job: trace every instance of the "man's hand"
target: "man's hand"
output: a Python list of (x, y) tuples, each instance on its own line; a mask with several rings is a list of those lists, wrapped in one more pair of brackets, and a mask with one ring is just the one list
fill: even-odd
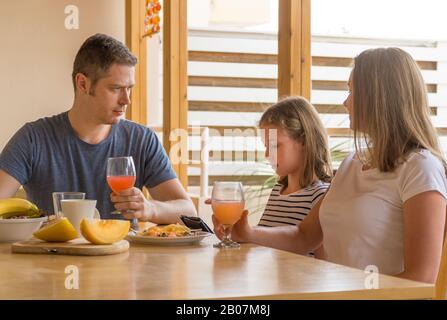
[(141, 221), (149, 221), (156, 224), (166, 224), (177, 223), (181, 215), (196, 216), (197, 213), (193, 203), (181, 184), (178, 179), (171, 179), (149, 189), (151, 199), (146, 199), (141, 190), (135, 187), (118, 193), (111, 193), (111, 199), (116, 209), (123, 212), (123, 217), (127, 219), (138, 219)]
[(126, 219), (134, 219), (134, 218), (145, 221), (151, 220), (152, 215), (153, 211), (153, 205), (150, 201), (146, 199), (141, 190), (135, 187), (133, 188), (121, 191), (118, 193), (111, 193), (111, 200), (114, 204), (114, 207), (118, 210), (123, 212), (123, 217)]

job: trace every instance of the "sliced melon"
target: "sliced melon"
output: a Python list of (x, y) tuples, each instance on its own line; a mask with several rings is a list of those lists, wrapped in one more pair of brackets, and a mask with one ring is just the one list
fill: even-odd
[(54, 219), (37, 231), (33, 233), (34, 237), (38, 238), (38, 239), (50, 242), (64, 242), (72, 240), (78, 237), (78, 235), (74, 227), (66, 217), (59, 217)]
[(111, 220), (89, 219), (82, 219), (80, 227), (81, 232), (85, 239), (94, 244), (112, 244), (121, 240), (125, 238), (129, 232), (130, 226), (130, 222), (123, 220)]

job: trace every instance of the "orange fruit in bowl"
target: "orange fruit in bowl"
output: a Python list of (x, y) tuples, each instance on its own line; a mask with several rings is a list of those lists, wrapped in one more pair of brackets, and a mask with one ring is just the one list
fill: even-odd
[(94, 244), (102, 245), (107, 244), (112, 244), (121, 240), (125, 238), (129, 232), (130, 226), (130, 222), (125, 220), (111, 220), (89, 219), (84, 218), (81, 222), (80, 229), (82, 234), (85, 239)]

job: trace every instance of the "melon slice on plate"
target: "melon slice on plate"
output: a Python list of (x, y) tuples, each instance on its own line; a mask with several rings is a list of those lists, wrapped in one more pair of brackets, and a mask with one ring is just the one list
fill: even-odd
[(94, 244), (112, 244), (121, 240), (125, 238), (129, 232), (130, 226), (130, 222), (125, 220), (111, 220), (89, 219), (82, 219), (80, 227), (81, 232), (85, 239)]
[(47, 224), (37, 231), (33, 233), (34, 237), (44, 241), (51, 242), (64, 242), (72, 240), (78, 237), (76, 230), (74, 227), (66, 217), (59, 217), (52, 220)]

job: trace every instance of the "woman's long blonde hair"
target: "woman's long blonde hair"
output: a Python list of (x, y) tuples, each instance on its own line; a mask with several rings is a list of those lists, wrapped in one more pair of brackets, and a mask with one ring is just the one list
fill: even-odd
[(419, 68), (414, 59), (406, 52), (398, 48), (379, 48), (364, 51), (354, 59), (354, 67), (352, 72), (351, 81), (353, 92), (353, 126), (356, 152), (363, 161), (383, 172), (391, 172), (414, 151), (420, 149), (426, 149), (441, 160), (445, 168), (447, 168), (445, 160), (440, 149), (436, 131), (430, 119), (430, 109), (428, 105), (427, 90)]
[[(299, 183), (302, 187), (310, 185), (313, 181), (315, 174), (321, 181), (330, 182), (332, 175), (332, 170), (330, 153), (328, 147), (327, 134), (318, 114), (313, 106), (304, 97), (289, 97), (268, 108), (263, 114), (259, 122), (259, 126), (272, 125), (284, 129), (289, 137), (296, 141), (304, 144), (305, 151), (304, 160), (304, 166), (301, 171), (302, 172)], [(280, 177), (280, 183), (287, 185), (287, 177)]]

